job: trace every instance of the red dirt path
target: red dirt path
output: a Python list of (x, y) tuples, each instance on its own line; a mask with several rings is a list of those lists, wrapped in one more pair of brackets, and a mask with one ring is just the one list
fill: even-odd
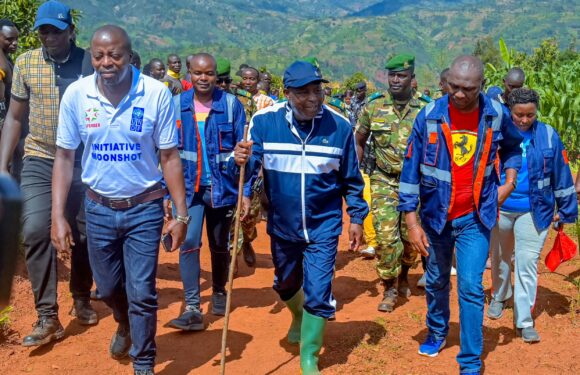
[[(328, 324), (321, 361), (322, 374), (450, 374), (459, 372), (454, 358), (459, 351), (457, 298), (455, 281), (453, 281), (451, 327), (447, 346), (437, 358), (429, 359), (416, 355), (418, 344), (425, 336), (425, 300), (423, 291), (413, 287), (413, 296), (400, 304), (393, 314), (379, 313), (376, 308), (381, 292), (371, 261), (367, 261), (348, 251), (348, 240), (343, 236), (340, 243), (334, 291), (338, 302), (337, 320)], [(516, 338), (512, 329), (512, 312), (511, 307), (500, 321), (484, 320), (484, 357), (486, 374), (580, 374), (580, 289), (570, 282), (574, 279), (580, 280), (580, 262), (578, 258), (560, 267), (557, 274), (549, 274), (541, 259), (539, 295), (535, 310), (536, 324), (542, 339), (540, 344), (528, 345)], [(0, 374), (133, 374), (129, 361), (118, 362), (108, 357), (109, 340), (116, 326), (108, 308), (101, 302), (94, 303), (101, 320), (97, 326), (85, 328), (72, 321), (68, 314), (72, 301), (68, 289), (66, 259), (61, 263), (59, 289), (60, 318), (66, 329), (66, 338), (49, 346), (32, 350), (19, 345), (20, 340), (29, 332), (36, 317), (29, 282), (22, 276), (15, 281), (11, 332), (6, 342), (0, 342)], [(228, 374), (299, 374), (298, 348), (285, 344), (284, 337), (291, 318), (271, 288), (273, 273), (268, 239), (263, 222), (259, 227), (260, 236), (254, 244), (258, 254), (257, 269), (248, 269), (240, 258), (240, 276), (235, 280), (229, 338)], [(182, 306), (182, 293), (178, 267), (178, 254), (161, 252), (158, 276), (159, 304), (157, 339), (158, 351), (156, 373), (167, 375), (219, 373), (219, 357), (223, 318), (206, 315), (207, 331), (194, 333), (180, 333), (164, 325), (178, 315)], [(205, 270), (202, 274), (202, 307), (207, 312), (211, 291), (210, 274)], [(202, 269), (210, 270), (208, 248), (202, 249)], [(420, 268), (411, 271), (410, 279), (414, 286), (420, 275)], [(490, 275), (486, 270), (484, 285), (489, 297)]]

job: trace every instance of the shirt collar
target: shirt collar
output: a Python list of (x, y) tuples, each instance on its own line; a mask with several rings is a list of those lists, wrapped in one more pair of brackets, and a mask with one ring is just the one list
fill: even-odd
[(42, 55), (45, 61), (51, 61), (51, 62), (63, 64), (68, 62), (72, 59), (76, 49), (77, 48), (75, 43), (71, 41), (69, 54), (66, 60), (62, 62), (58, 62), (53, 59), (48, 53), (44, 47), (45, 46), (41, 46), (41, 49)]

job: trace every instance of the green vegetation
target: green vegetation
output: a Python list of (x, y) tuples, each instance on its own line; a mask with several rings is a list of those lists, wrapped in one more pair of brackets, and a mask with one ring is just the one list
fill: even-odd
[(12, 312), (13, 308), (12, 306), (8, 306), (2, 310), (0, 310), (0, 334), (2, 333), (10, 327), (10, 322), (11, 324), (10, 317), (10, 313)]
[(507, 43), (527, 52), (548, 36), (554, 36), (565, 45), (578, 35), (578, 18), (580, 3), (576, 0), (522, 2), (514, 0), (490, 0), (477, 2), (473, 0), (437, 1), (418, 0), (414, 2), (399, 0), (312, 0), (308, 1), (280, 0), (259, 1), (255, 0), (182, 0), (177, 7), (160, 0), (87, 0), (83, 1), (63, 0), (82, 11), (84, 16), (80, 22), (79, 40), (86, 45), (92, 30), (105, 23), (115, 23), (127, 28), (143, 61), (173, 52), (183, 55), (202, 50), (231, 59), (233, 68), (244, 62), (257, 66), (267, 66), (269, 71), (279, 74), (294, 59), (307, 56), (317, 56), (324, 74), (334, 80), (343, 80), (360, 70), (378, 85), (384, 84), (384, 64), (390, 54), (413, 51), (417, 57), (417, 78), (421, 86), (436, 87), (438, 73), (458, 54), (472, 51), (476, 41), (489, 35), (493, 41), (504, 35)]
[[(28, 50), (40, 47), (40, 42), (37, 34), (33, 29), (36, 10), (45, 0), (0, 0), (1, 17), (6, 18), (15, 23), (20, 33), (18, 49), (16, 55), (18, 55)], [(78, 24), (80, 19), (80, 11), (75, 9), (74, 9), (72, 14), (75, 24)]]
[(510, 49), (501, 38), (499, 43), (500, 59), (500, 65), (487, 64), (486, 78), (489, 85), (497, 85), (502, 86), (502, 79), (509, 68), (519, 66), (526, 72), (526, 85), (538, 91), (540, 98), (539, 118), (556, 129), (562, 138), (568, 150), (570, 160), (577, 163), (580, 156), (580, 79), (580, 54), (577, 52), (574, 39), (567, 49), (561, 50), (556, 39), (552, 38), (541, 42), (539, 47), (535, 48), (531, 54)]

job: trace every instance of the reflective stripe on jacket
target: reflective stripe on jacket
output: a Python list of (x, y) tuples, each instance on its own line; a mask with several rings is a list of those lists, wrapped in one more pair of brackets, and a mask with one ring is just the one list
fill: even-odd
[[(285, 102), (264, 109), (256, 113), (251, 120), (250, 135), (253, 142), (252, 155), (246, 167), (247, 171), (246, 178), (253, 176), (263, 167), (265, 191), (270, 203), (267, 226), (268, 233), (289, 241), (306, 242), (314, 242), (340, 235), (342, 228), (342, 199), (346, 200), (348, 214), (352, 223), (361, 224), (368, 213), (368, 206), (362, 195), (364, 184), (359, 168), (352, 129), (349, 122), (346, 118), (324, 105), (322, 110), (316, 118), (312, 120), (312, 128), (309, 134), (303, 138), (297, 129), (289, 103)], [(232, 158), (227, 165), (233, 177), (239, 174), (239, 169)]]
[[(234, 147), (242, 139), (246, 119), (243, 106), (235, 96), (215, 88), (213, 95), (213, 100), (209, 114), (205, 122), (205, 139), (206, 151), (211, 174), (211, 189), (212, 207), (222, 207), (236, 204), (237, 198), (237, 183), (227, 174), (227, 162), (231, 157)], [(195, 114), (193, 100), (195, 94), (193, 88), (180, 94), (179, 104), (180, 116), (177, 125), (179, 129), (178, 134), (178, 146), (183, 168), (188, 205), (193, 198), (193, 194), (199, 190), (202, 167), (202, 151), (200, 135), (194, 118)], [(244, 195), (249, 196), (250, 192), (249, 184), (245, 185)]]
[[(453, 151), (448, 107), (449, 103), (447, 94), (441, 98), (428, 104), (416, 117), (412, 132), (409, 138), (400, 183), (398, 211), (413, 212), (421, 203), (420, 214), (423, 223), (430, 226), (439, 233), (443, 230), (455, 198), (452, 169)], [(497, 173), (493, 173), (497, 154), (505, 167), (519, 170), (522, 158), (520, 145), (522, 138), (510, 117), (502, 108), (500, 104), (480, 93), (479, 97), (481, 114), (479, 123), (474, 165), (473, 194), (476, 210), (482, 223), (489, 229), (493, 228), (498, 217), (497, 190), (499, 181)]]
[(530, 205), (535, 226), (539, 231), (548, 228), (552, 221), (556, 207), (562, 223), (574, 223), (578, 215), (578, 203), (572, 175), (569, 165), (566, 151), (556, 131), (550, 126), (537, 120), (532, 126), (532, 139), (526, 150), (530, 195)]

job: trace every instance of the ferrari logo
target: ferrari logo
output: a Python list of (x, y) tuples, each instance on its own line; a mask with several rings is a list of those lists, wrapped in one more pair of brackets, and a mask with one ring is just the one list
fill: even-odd
[(458, 132), (452, 132), (453, 150), (453, 157), (455, 164), (461, 167), (467, 163), (471, 160), (475, 152), (476, 147), (477, 137), (476, 133), (472, 132), (464, 131)]

